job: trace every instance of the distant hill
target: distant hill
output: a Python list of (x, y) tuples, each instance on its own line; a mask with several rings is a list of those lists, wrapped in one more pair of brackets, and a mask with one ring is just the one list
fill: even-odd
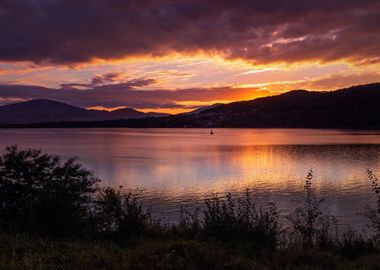
[(254, 100), (235, 102), (230, 103), (203, 110), (195, 114), (183, 114), (157, 119), (151, 119), (131, 120), (123, 122), (119, 122), (107, 123), (107, 126), (152, 127), (242, 127), (265, 128), (337, 128), (360, 129), (380, 129), (380, 83), (354, 86), (349, 88), (332, 91), (316, 91), (296, 90), (274, 96), (259, 98)]
[(326, 92), (322, 92), (299, 90), (293, 91), (276, 96), (255, 99), (250, 101), (234, 102), (229, 104), (223, 105), (201, 112), (197, 121), (203, 125), (207, 123), (214, 126), (239, 127), (281, 127), (304, 128), (380, 128), (380, 83), (373, 83), (375, 84), (361, 85), (339, 90)]
[(203, 111), (217, 107), (221, 105), (223, 105), (223, 103), (217, 103), (207, 106), (201, 107), (192, 111), (185, 113), (186, 114), (198, 114), (202, 112)]
[(117, 120), (118, 119), (133, 119), (149, 117), (159, 117), (168, 116), (167, 114), (153, 113), (145, 113), (129, 108), (120, 109), (109, 112), (108, 111), (90, 110), (85, 109), (69, 105), (61, 102), (43, 99), (34, 100), (18, 103), (6, 105), (0, 107), (0, 123), (7, 124), (21, 124), (32, 123), (55, 122), (91, 121)]
[[(115, 120), (103, 119), (103, 121), (81, 120), (83, 122), (61, 123), (47, 123), (31, 125), (19, 125), (19, 126), (42, 127), (207, 127), (242, 127), (265, 128), (335, 128), (358, 129), (380, 129), (380, 83), (367, 84), (334, 91), (315, 91), (297, 90), (274, 96), (266, 97), (248, 101), (243, 101), (220, 105), (200, 110), (195, 113), (186, 113), (158, 118), (142, 118), (134, 116), (132, 120), (117, 116), (117, 119), (122, 118), (126, 120)], [(61, 112), (60, 108), (55, 108), (46, 119), (58, 119)], [(82, 109), (70, 106), (64, 111), (72, 118), (77, 109)], [(3, 111), (6, 106), (2, 106), (0, 110), (0, 119), (3, 119)], [(86, 111), (82, 117), (87, 118)], [(28, 115), (24, 115), (25, 119), (29, 119)]]
[(142, 112), (129, 108), (122, 108), (124, 109), (119, 109), (109, 112), (106, 117), (112, 119), (134, 119), (150, 117), (165, 117), (171, 115), (169, 114), (164, 113), (148, 112), (146, 113)]

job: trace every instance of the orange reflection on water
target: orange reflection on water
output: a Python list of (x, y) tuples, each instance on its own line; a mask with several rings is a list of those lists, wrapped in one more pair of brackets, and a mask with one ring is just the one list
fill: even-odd
[(144, 189), (144, 199), (148, 201), (157, 212), (170, 216), (177, 212), (181, 204), (197, 204), (213, 191), (223, 195), (227, 192), (242, 193), (247, 187), (253, 192), (258, 203), (264, 204), (274, 200), (284, 212), (297, 206), (300, 200), (305, 177), (310, 168), (314, 171), (313, 185), (319, 194), (328, 198), (327, 207), (344, 221), (361, 222), (355, 213), (362, 212), (364, 205), (374, 201), (366, 174), (366, 169), (371, 169), (380, 176), (380, 133), (333, 130), (239, 129), (214, 129), (214, 135), (209, 135), (209, 129), (47, 129), (25, 130), (0, 130), (0, 146), (2, 150), (8, 144), (18, 143), (21, 148), (32, 147), (42, 148), (44, 152), (58, 154), (66, 158), (74, 155), (104, 181), (103, 185), (120, 186)]

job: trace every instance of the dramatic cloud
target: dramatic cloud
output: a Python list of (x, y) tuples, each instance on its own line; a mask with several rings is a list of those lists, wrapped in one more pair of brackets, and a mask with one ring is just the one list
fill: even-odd
[(358, 64), (378, 62), (380, 53), (380, 2), (376, 0), (321, 0), (317, 1), (301, 0), (284, 1), (254, 0), (229, 1), (225, 0), (146, 0), (136, 1), (114, 0), (99, 0), (95, 1), (81, 0), (2, 0), (0, 4), (0, 61), (32, 61), (36, 63), (50, 63), (67, 64), (85, 62), (98, 58), (103, 59), (116, 59), (128, 56), (151, 55), (163, 55), (173, 52), (190, 53), (195, 52), (216, 53), (226, 58), (241, 58), (253, 63), (312, 61), (326, 62), (345, 59)]
[(173, 90), (137, 90), (133, 84), (126, 83), (103, 85), (98, 87), (82, 90), (74, 88), (67, 88), (55, 89), (36, 86), (14, 85), (0, 85), (0, 105), (15, 101), (44, 98), (56, 100), (82, 107), (104, 107), (108, 108), (124, 106), (141, 109), (174, 108), (188, 108), (199, 107), (199, 103), (226, 100), (226, 98), (234, 100), (241, 100), (250, 97), (264, 96), (271, 93), (252, 88), (245, 88), (235, 89), (231, 87), (207, 88), (197, 88)]
[(376, 82), (380, 80), (380, 0), (374, 0), (286, 0), (174, 0), (141, 0), (137, 1), (119, 0), (1, 0), (0, 5), (0, 105), (29, 99), (44, 98), (57, 100), (83, 107), (99, 107), (111, 108), (126, 106), (141, 109), (165, 110), (173, 112), (221, 101), (225, 102), (248, 99), (280, 93), (295, 89), (329, 90), (357, 84)]
[(94, 76), (89, 83), (67, 83), (61, 84), (61, 88), (66, 89), (89, 88), (93, 88), (108, 85), (108, 86), (113, 85), (116, 87), (120, 88), (120, 87), (128, 89), (132, 89), (147, 86), (155, 83), (157, 81), (152, 78), (142, 78), (132, 79), (128, 80), (127, 76), (123, 73), (119, 72), (110, 72), (103, 74)]
[[(252, 99), (259, 97), (278, 94), (287, 91), (297, 89), (330, 90), (340, 88), (357, 83), (366, 83), (369, 81), (380, 81), (380, 73), (359, 73), (355, 74), (340, 74), (326, 75), (312, 79), (273, 82), (260, 84), (227, 86), (221, 87), (210, 87), (188, 88), (172, 90), (164, 89), (157, 89), (143, 90), (139, 87), (154, 85), (155, 80), (149, 78), (131, 79), (116, 84), (116, 79), (101, 80), (102, 83), (111, 82), (111, 84), (82, 84), (78, 83), (68, 84), (64, 84), (62, 88), (51, 88), (29, 85), (0, 85), (0, 105), (34, 99), (51, 99), (60, 101), (77, 106), (84, 107), (114, 108), (121, 107), (130, 107), (138, 109), (173, 109), (175, 108), (185, 110), (216, 102), (225, 102)], [(96, 76), (93, 78), (115, 78), (118, 77), (105, 74)], [(330, 85), (336, 85), (333, 89), (329, 88)]]

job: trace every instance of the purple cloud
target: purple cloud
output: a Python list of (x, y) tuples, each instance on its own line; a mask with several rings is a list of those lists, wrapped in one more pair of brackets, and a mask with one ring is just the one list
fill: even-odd
[(117, 72), (111, 72), (99, 75), (96, 75), (91, 79), (89, 83), (64, 83), (59, 86), (64, 89), (75, 89), (80, 88), (80, 89), (84, 88), (86, 89), (95, 88), (103, 86), (108, 86), (108, 88), (113, 86), (115, 87), (131, 89), (152, 85), (152, 84), (156, 83), (156, 80), (152, 78), (144, 78), (126, 79), (125, 73)]
[(51, 99), (60, 101), (82, 107), (90, 107), (94, 106), (113, 107), (124, 106), (143, 109), (148, 108), (190, 108), (194, 106), (177, 104), (186, 101), (200, 101), (207, 102), (217, 100), (223, 100), (227, 97), (238, 97), (257, 94), (260, 90), (250, 89), (234, 89), (230, 87), (208, 88), (197, 88), (173, 90), (139, 90), (134, 87), (134, 84), (126, 83), (104, 85), (97, 87), (83, 90), (79, 90), (75, 88), (66, 88), (56, 89), (37, 86), (13, 85), (0, 85), (0, 104), (5, 104), (11, 102), (22, 100), (39, 99)]
[(194, 52), (200, 50), (206, 52), (218, 52), (228, 58), (242, 58), (255, 63), (267, 63), (281, 61), (287, 62), (313, 60), (328, 61), (343, 59), (359, 62), (378, 62), (380, 53), (380, 2), (376, 0), (322, 0), (318, 1), (300, 0), (285, 1), (251, 0), (230, 1), (224, 0), (180, 0), (176, 1), (164, 0), (145, 0), (139, 1), (105, 0), (90, 1), (86, 0), (3, 0), (0, 4), (0, 60), (7, 61), (29, 60), (38, 63), (56, 63), (61, 64), (85, 62), (94, 58), (111, 59), (136, 55), (163, 55), (173, 51), (182, 52)]

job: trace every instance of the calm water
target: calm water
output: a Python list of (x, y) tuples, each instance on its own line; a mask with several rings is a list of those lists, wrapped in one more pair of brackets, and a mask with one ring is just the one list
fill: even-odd
[(214, 192), (221, 194), (228, 192), (241, 193), (247, 188), (253, 191), (258, 205), (263, 205), (274, 200), (284, 215), (299, 205), (305, 177), (311, 168), (314, 172), (314, 185), (318, 193), (327, 198), (325, 207), (338, 217), (341, 227), (349, 224), (359, 229), (363, 227), (364, 220), (358, 213), (363, 212), (364, 205), (375, 203), (370, 188), (370, 183), (366, 176), (366, 170), (370, 169), (380, 176), (380, 132), (367, 132), (328, 130), (248, 129), (216, 129), (214, 135), (210, 135), (208, 129), (21, 129), (19, 130), (0, 130), (0, 151), (3, 152), (6, 145), (17, 143), (21, 148), (33, 147), (42, 148), (45, 152), (57, 154), (66, 158), (77, 156), (82, 163), (102, 179), (104, 185), (120, 186), (143, 189), (144, 199), (155, 215), (170, 222), (178, 217), (180, 206), (195, 207), (208, 195)]

